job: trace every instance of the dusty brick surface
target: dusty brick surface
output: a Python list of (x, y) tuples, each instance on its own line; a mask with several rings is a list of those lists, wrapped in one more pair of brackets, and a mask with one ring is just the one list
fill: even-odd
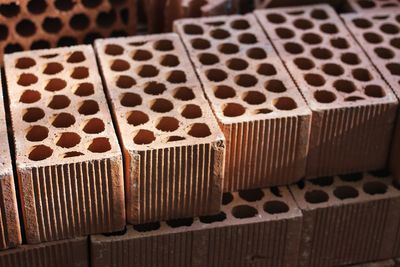
[(335, 266), (388, 259), (393, 257), (393, 250), (398, 238), (400, 215), (398, 211), (400, 203), (400, 187), (392, 186), (392, 178), (384, 171), (369, 173), (357, 173), (335, 177), (326, 177), (313, 179), (290, 187), (292, 193), (303, 214), (303, 224), (299, 266)]
[(310, 126), (311, 113), (272, 46), (258, 25), (254, 16), (250, 15), (240, 16), (237, 15), (196, 19), (186, 19), (177, 21), (174, 28), (182, 37), (202, 83), (206, 95), (209, 100), (227, 140), (227, 148), (226, 165), (224, 179), (224, 191), (233, 191), (244, 189), (287, 184), (298, 180), (304, 176)]
[(256, 15), (281, 56), (313, 112), (306, 177), (316, 177), (384, 168), (387, 162), (398, 103), (395, 96), (368, 59), (333, 9), (326, 5), (316, 5), (318, 6), (274, 9), (256, 11)]
[(103, 90), (100, 76), (96, 64), (95, 54), (91, 46), (83, 46), (15, 53), (5, 57), (5, 68), (15, 144), (17, 169), (27, 242), (32, 243), (55, 240), (96, 233), (120, 230), (125, 227), (125, 208), (122, 157)]
[(189, 217), (215, 213), (219, 211), (222, 192), (222, 179), (225, 148), (224, 137), (204, 96), (199, 82), (177, 34), (162, 34), (138, 37), (106, 39), (96, 41), (96, 47), (112, 108), (124, 152), (126, 168), (127, 215), (129, 223), (141, 223), (183, 217)]
[(400, 1), (398, 0), (347, 0), (347, 3), (351, 11), (357, 12), (374, 11), (374, 12), (379, 10), (380, 9), (384, 9), (393, 10), (393, 8), (397, 8), (400, 7)]
[(77, 238), (68, 240), (56, 241), (32, 245), (24, 245), (20, 247), (3, 251), (0, 252), (0, 266), (5, 267), (48, 267), (52, 267), (56, 266), (61, 267), (89, 267), (88, 248), (88, 241), (86, 237)]
[(221, 212), (212, 216), (206, 216), (193, 219), (189, 218), (143, 225), (129, 226), (126, 233), (122, 235), (109, 237), (97, 235), (91, 237), (91, 254), (93, 261), (93, 267), (102, 266), (219, 266), (296, 266), (302, 221), (302, 215), (286, 187), (270, 189), (242, 191), (233, 194), (225, 193), (223, 200), (223, 206)]

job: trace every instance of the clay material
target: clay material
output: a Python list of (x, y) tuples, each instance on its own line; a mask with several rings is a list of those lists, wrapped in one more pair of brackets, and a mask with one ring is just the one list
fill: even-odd
[(388, 12), (393, 11), (393, 8), (397, 8), (400, 7), (400, 1), (398, 0), (347, 0), (347, 3), (351, 11), (356, 12), (362, 13), (366, 11), (374, 11), (372, 12), (378, 11), (381, 9), (387, 9), (390, 11)]
[(123, 229), (125, 225), (125, 208), (122, 157), (103, 90), (100, 76), (96, 67), (95, 55), (91, 46), (81, 46), (66, 48), (21, 52), (5, 56), (5, 68), (16, 151), (16, 160), (20, 195), (25, 225), (27, 243), (35, 243), (75, 237), (89, 234), (115, 231)]

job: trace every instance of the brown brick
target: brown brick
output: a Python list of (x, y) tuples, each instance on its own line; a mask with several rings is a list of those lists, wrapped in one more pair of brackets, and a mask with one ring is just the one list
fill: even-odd
[(24, 245), (18, 248), (8, 250), (0, 252), (0, 266), (5, 267), (55, 267), (53, 266), (62, 267), (89, 267), (88, 252), (88, 242), (87, 237), (78, 238), (69, 240), (56, 241), (32, 245)]
[(313, 179), (290, 187), (292, 193), (303, 214), (303, 224), (299, 266), (334, 266), (373, 261), (391, 258), (393, 254), (393, 249), (399, 227), (400, 217), (399, 211), (400, 199), (400, 190), (392, 185), (392, 178), (382, 171), (372, 173), (357, 173), (335, 177), (331, 176)]
[(192, 219), (192, 218), (181, 219), (159, 223), (152, 223), (144, 225), (128, 226), (127, 232), (120, 236), (107, 237), (98, 235), (91, 237), (91, 255), (93, 262), (93, 267), (102, 266), (224, 266), (296, 266), (302, 222), (301, 213), (295, 203), (286, 187), (269, 189), (244, 191), (232, 194), (226, 193), (222, 210), (219, 214)]
[(262, 31), (253, 15), (242, 16), (236, 15), (196, 19), (186, 19), (177, 21), (174, 28), (182, 37), (202, 83), (206, 95), (209, 100), (227, 140), (227, 148), (226, 165), (224, 179), (224, 191), (232, 191), (253, 188), (288, 184), (298, 180), (304, 176), (305, 170), (311, 117), (311, 113), (276, 53)]
[(127, 215), (129, 223), (140, 223), (218, 213), (222, 192), (222, 179), (225, 147), (223, 135), (202, 92), (201, 86), (192, 67), (179, 38), (175, 33), (135, 37), (107, 39), (96, 41), (96, 47), (112, 108), (124, 152), (126, 168)]
[(256, 11), (256, 15), (281, 56), (313, 112), (309, 152), (308, 156), (306, 176), (311, 177), (349, 173), (382, 168), (386, 166), (398, 103), (395, 97), (351, 35), (333, 9), (325, 4), (319, 6), (273, 9)]
[(347, 0), (348, 5), (351, 11), (357, 12), (374, 11), (379, 11), (379, 9), (386, 9), (386, 8), (392, 11), (393, 11), (393, 8), (397, 8), (400, 7), (400, 1), (396, 0)]
[(5, 57), (5, 68), (16, 151), (16, 160), (27, 242), (33, 243), (56, 240), (95, 233), (118, 231), (125, 227), (125, 208), (122, 157), (103, 90), (100, 76), (97, 69), (94, 51), (90, 46), (72, 46), (74, 47), (14, 53)]
[(348, 267), (396, 267), (395, 262), (391, 259), (387, 260), (385, 260), (376, 262), (364, 263), (353, 265), (348, 265)]

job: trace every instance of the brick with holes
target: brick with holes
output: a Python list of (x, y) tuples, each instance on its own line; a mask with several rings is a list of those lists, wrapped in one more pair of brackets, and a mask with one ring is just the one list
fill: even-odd
[(127, 215), (129, 223), (139, 223), (217, 213), (220, 208), (220, 201), (222, 193), (222, 177), (224, 164), (225, 142), (224, 137), (203, 94), (198, 80), (178, 36), (174, 33), (139, 37), (106, 39), (96, 41), (96, 47), (102, 71), (124, 152), (126, 168)]
[(224, 191), (234, 191), (245, 189), (288, 184), (301, 179), (305, 173), (311, 117), (311, 112), (296, 87), (270, 43), (265, 36), (253, 15), (235, 15), (196, 19), (188, 19), (180, 20), (175, 23), (175, 29), (182, 37), (202, 83), (206, 95), (209, 100), (227, 140), (227, 148), (226, 165), (224, 177)]
[(281, 56), (310, 107), (313, 113), (306, 177), (312, 177), (349, 173), (384, 168), (387, 162), (398, 103), (396, 98), (357, 43), (352, 37), (334, 10), (327, 5), (317, 5), (310, 7), (300, 7), (262, 10), (256, 11), (256, 15)]
[(384, 170), (368, 173), (356, 173), (332, 177), (333, 176), (311, 179), (289, 187), (303, 214), (302, 242), (300, 252), (299, 266), (338, 266), (357, 263), (384, 260), (392, 257), (395, 244), (398, 239), (400, 216), (399, 212), (400, 198), (400, 187), (392, 186), (392, 178)]
[(285, 266), (295, 266), (297, 261), (302, 223), (302, 216), (289, 191), (286, 187), (268, 189), (241, 191), (233, 194), (225, 193), (223, 200), (222, 211), (216, 215), (179, 219), (163, 222), (151, 223), (133, 226), (128, 226), (127, 232), (120, 235), (110, 236), (99, 235), (91, 236), (91, 256), (93, 260), (93, 267), (102, 266), (200, 266), (272, 266), (276, 267)]
[[(372, 12), (378, 11), (382, 9), (388, 9), (389, 11), (393, 11), (393, 8), (399, 8), (400, 6), (400, 0), (347, 0), (346, 3), (345, 10), (360, 13), (364, 13), (367, 11), (374, 11)], [(393, 13), (396, 14), (398, 13)]]
[(16, 151), (16, 160), (18, 177), (27, 242), (32, 243), (56, 240), (96, 233), (118, 231), (125, 227), (125, 208), (122, 155), (114, 129), (96, 64), (95, 54), (91, 46), (82, 45), (63, 48), (14, 53), (5, 57), (5, 68)]

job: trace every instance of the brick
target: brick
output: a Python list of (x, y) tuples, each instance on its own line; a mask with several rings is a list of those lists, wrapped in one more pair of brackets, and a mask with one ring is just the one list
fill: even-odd
[(336, 8), (340, 8), (346, 0), (305, 0), (301, 1), (291, 0), (255, 0), (254, 4), (256, 9), (273, 8), (279, 7), (300, 6), (308, 5), (323, 4), (329, 4), (333, 7)]
[(219, 211), (222, 192), (222, 178), (224, 164), (225, 140), (216, 120), (203, 94), (202, 89), (179, 38), (175, 33), (135, 37), (107, 39), (96, 41), (96, 47), (107, 91), (111, 101), (111, 106), (116, 122), (125, 157), (126, 168), (125, 172), (126, 182), (128, 222), (134, 224), (183, 217), (191, 217), (199, 215), (213, 214)]
[(203, 85), (204, 90), (223, 131), (227, 142), (227, 152), (224, 179), (224, 191), (234, 191), (245, 189), (288, 184), (298, 180), (304, 177), (311, 117), (311, 113), (309, 109), (270, 43), (266, 38), (253, 15), (235, 15), (196, 19), (187, 19), (176, 21), (175, 30), (181, 35)]
[(333, 177), (329, 176), (310, 180), (289, 187), (303, 214), (303, 224), (299, 266), (335, 266), (365, 262), (376, 261), (391, 258), (399, 227), (400, 216), (398, 212), (400, 203), (400, 189), (392, 185), (392, 178), (383, 171), (370, 173), (357, 173)]
[(379, 9), (387, 9), (391, 10), (394, 8), (400, 7), (400, 1), (398, 0), (347, 0), (348, 7), (349, 7), (351, 11), (356, 12), (375, 11), (379, 11)]
[(387, 260), (375, 262), (365, 263), (353, 265), (349, 265), (349, 267), (396, 267), (395, 263), (394, 261), (390, 259), (391, 260)]
[(292, 76), (313, 112), (306, 178), (364, 171), (383, 168), (386, 166), (398, 103), (394, 95), (382, 79), (360, 47), (352, 37), (338, 16), (332, 8), (326, 5), (318, 5), (310, 7), (304, 7), (273, 9), (256, 11), (257, 16)]
[(286, 187), (269, 189), (244, 191), (235, 194), (226, 193), (224, 197), (222, 211), (217, 215), (194, 218), (189, 218), (143, 225), (129, 226), (125, 234), (118, 236), (105, 236), (99, 235), (91, 236), (91, 256), (93, 260), (93, 267), (100, 266), (222, 266), (294, 266), (297, 261), (302, 220), (302, 215)]
[(27, 242), (32, 243), (57, 240), (95, 233), (118, 231), (125, 227), (125, 208), (122, 157), (103, 90), (94, 52), (91, 46), (82, 45), (65, 48), (20, 52), (5, 56), (5, 68), (16, 151), (16, 160), (21, 202)]
[(82, 237), (69, 240), (56, 241), (32, 245), (24, 245), (18, 248), (2, 251), (0, 253), (0, 266), (5, 267), (30, 267), (34, 266), (47, 267), (52, 267), (56, 266), (63, 267), (89, 267), (88, 250), (88, 241), (86, 237)]

